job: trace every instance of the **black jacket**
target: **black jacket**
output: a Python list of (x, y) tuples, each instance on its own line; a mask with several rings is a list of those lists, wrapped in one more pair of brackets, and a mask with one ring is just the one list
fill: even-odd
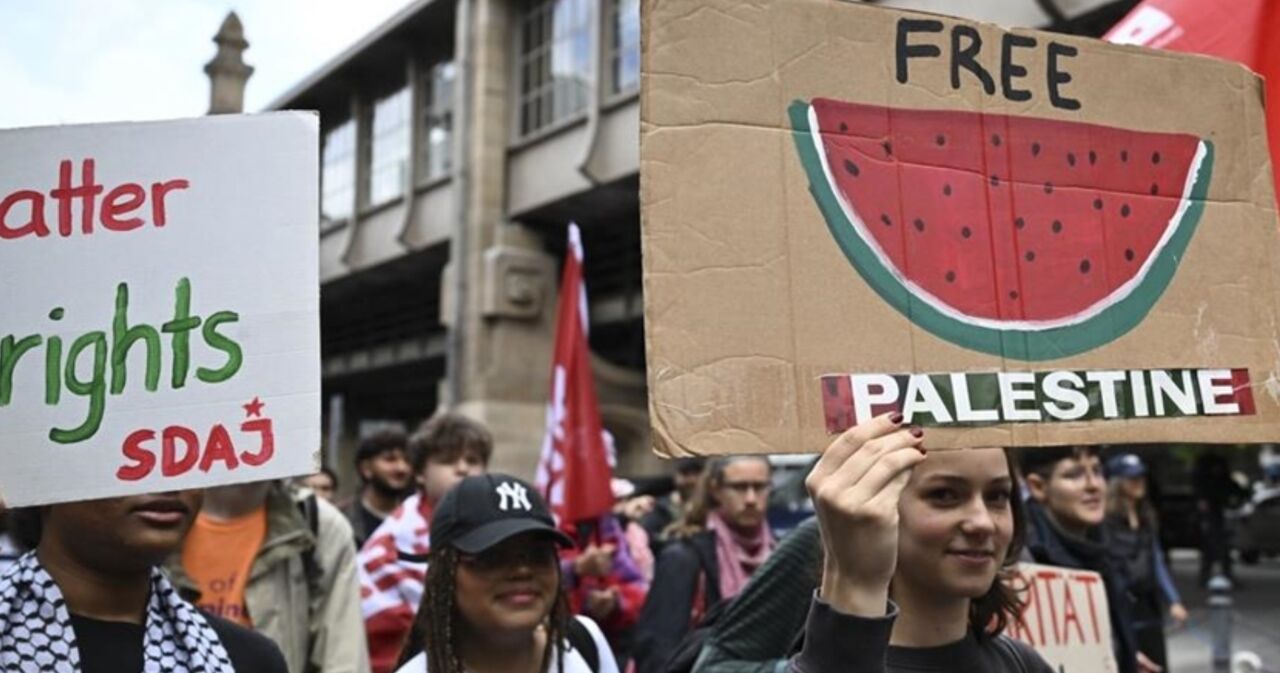
[(1053, 673), (1052, 669), (1030, 646), (1005, 636), (981, 637), (971, 632), (962, 640), (942, 646), (923, 648), (894, 647), (889, 644), (893, 624), (898, 614), (897, 606), (890, 602), (886, 616), (873, 618), (842, 614), (820, 599), (814, 597), (806, 623), (804, 648), (788, 663), (787, 673), (918, 673), (927, 672), (968, 673)]
[[(668, 543), (658, 558), (647, 598), (635, 628), (633, 649), (638, 673), (659, 673), (682, 640), (696, 625), (690, 623), (694, 607), (702, 608), (704, 613), (720, 601), (719, 574), (714, 534), (708, 530), (687, 538), (674, 540)], [(695, 606), (700, 576), (703, 582), (705, 605)]]
[(1136, 637), (1132, 629), (1132, 612), (1131, 599), (1126, 589), (1125, 574), (1112, 562), (1101, 526), (1096, 528), (1090, 538), (1084, 539), (1069, 534), (1057, 526), (1038, 502), (1030, 500), (1026, 503), (1028, 526), (1027, 549), (1035, 562), (1047, 565), (1092, 571), (1101, 574), (1108, 603), (1113, 645), (1120, 673), (1137, 673), (1137, 652)]

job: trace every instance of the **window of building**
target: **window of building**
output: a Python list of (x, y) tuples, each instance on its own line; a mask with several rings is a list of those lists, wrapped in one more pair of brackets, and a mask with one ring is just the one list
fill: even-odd
[(433, 179), (449, 175), (452, 163), (452, 129), (456, 68), (454, 62), (443, 62), (431, 67), (425, 75), (423, 85), (423, 122), (420, 163), (426, 179)]
[(406, 87), (374, 102), (372, 109), (368, 182), (368, 204), (374, 206), (396, 199), (403, 195), (410, 151), (409, 128), (410, 102), (410, 89)]
[(580, 113), (586, 108), (589, 98), (592, 57), (591, 28), (593, 0), (529, 0), (521, 20), (519, 133), (523, 137)]
[(356, 126), (353, 120), (349, 120), (328, 130), (324, 135), (322, 157), (322, 188), (321, 207), (322, 219), (328, 222), (334, 222), (347, 219), (351, 215), (354, 192), (354, 161), (356, 138)]
[(610, 93), (616, 94), (636, 90), (639, 86), (640, 64), (640, 23), (639, 10), (640, 0), (609, 0), (612, 8), (609, 27), (610, 43)]

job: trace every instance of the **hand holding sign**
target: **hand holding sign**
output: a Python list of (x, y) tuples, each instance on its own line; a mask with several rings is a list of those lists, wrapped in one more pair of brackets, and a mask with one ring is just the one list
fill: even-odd
[(922, 430), (902, 428), (901, 414), (881, 416), (846, 431), (828, 447), (806, 480), (806, 486), (815, 501), (826, 556), (820, 595), (842, 613), (870, 616), (882, 616), (888, 595), (888, 586), (896, 568), (898, 540), (899, 499), (913, 468), (925, 458)]

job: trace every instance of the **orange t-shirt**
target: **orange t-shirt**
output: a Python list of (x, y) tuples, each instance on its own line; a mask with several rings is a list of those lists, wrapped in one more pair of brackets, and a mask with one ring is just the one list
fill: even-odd
[(249, 515), (229, 520), (217, 520), (202, 514), (198, 515), (184, 543), (182, 554), (182, 566), (201, 592), (198, 607), (218, 616), (247, 627), (252, 626), (244, 595), (252, 564), (265, 538), (267, 518), (265, 505)]

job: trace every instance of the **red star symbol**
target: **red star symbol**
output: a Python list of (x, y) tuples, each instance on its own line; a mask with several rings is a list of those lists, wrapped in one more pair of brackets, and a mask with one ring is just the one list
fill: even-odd
[(246, 412), (246, 418), (259, 417), (262, 415), (262, 410), (265, 405), (256, 395), (255, 397), (250, 403), (242, 405)]

